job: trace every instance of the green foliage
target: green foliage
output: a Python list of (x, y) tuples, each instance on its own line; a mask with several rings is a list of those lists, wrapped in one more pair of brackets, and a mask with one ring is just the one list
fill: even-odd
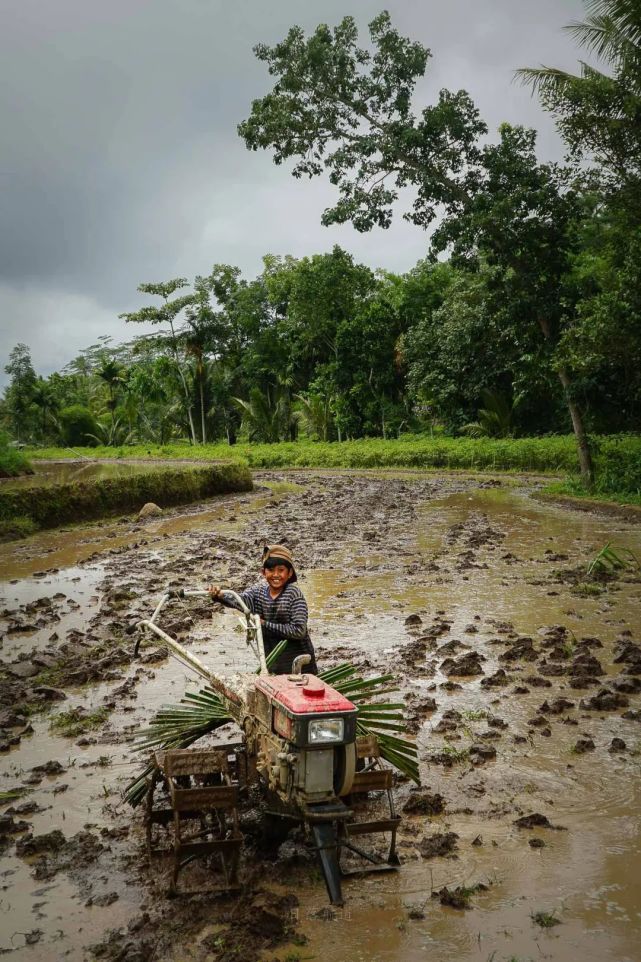
[(0, 432), (0, 478), (16, 477), (22, 474), (29, 474), (33, 472), (30, 462), (26, 455), (19, 449), (10, 445), (7, 435), (3, 432)]
[(609, 573), (622, 569), (630, 568), (635, 569), (639, 569), (639, 562), (635, 554), (629, 549), (622, 546), (614, 546), (611, 542), (607, 542), (600, 550), (590, 562), (587, 569), (587, 576), (598, 574), (602, 572)]
[(308, 396), (300, 395), (296, 396), (300, 406), (299, 412), (305, 424), (308, 435), (323, 441), (330, 440), (332, 421), (332, 403), (333, 399), (331, 396), (315, 393)]
[(641, 446), (637, 435), (616, 435), (608, 437), (596, 439), (595, 447), (597, 470), (596, 491), (601, 494), (630, 492), (641, 496)]
[(98, 429), (97, 422), (90, 409), (78, 403), (62, 409), (59, 414), (59, 421), (62, 438), (67, 445), (78, 447), (84, 447), (91, 446), (95, 441), (95, 435)]
[(233, 398), (242, 414), (243, 419), (250, 441), (254, 441), (270, 443), (277, 442), (289, 436), (291, 420), (291, 409), (289, 393), (285, 387), (279, 385), (274, 388), (268, 388), (262, 393), (257, 387), (250, 390), (249, 402), (239, 398)]
[(96, 424), (95, 429), (96, 433), (87, 435), (90, 443), (92, 441), (99, 445), (112, 446), (128, 445), (131, 441), (133, 432), (129, 431), (120, 418), (112, 418), (109, 424)]
[(22, 787), (4, 791), (0, 791), (0, 804), (6, 804), (15, 800), (21, 797), (30, 790), (26, 788)]
[[(457, 438), (405, 434), (394, 440), (362, 439), (340, 443), (300, 441), (275, 444), (221, 444), (202, 446), (195, 450), (184, 444), (133, 446), (127, 449), (128, 456), (138, 459), (148, 458), (214, 460), (245, 464), (252, 468), (363, 468), (370, 469), (403, 468), (481, 471), (523, 471), (578, 475), (576, 448), (572, 435), (498, 439), (492, 438)], [(596, 493), (601, 496), (631, 496), (632, 501), (641, 495), (641, 438), (638, 434), (592, 438), (596, 454)], [(28, 451), (32, 458), (68, 458), (74, 456), (64, 449), (49, 448)], [(551, 489), (554, 493), (585, 494), (577, 479)], [(91, 457), (114, 458), (123, 455), (115, 448), (97, 448), (90, 451)]]
[(601, 61), (603, 70), (581, 61), (579, 74), (548, 67), (519, 70), (518, 75), (539, 94), (543, 107), (554, 115), (561, 133), (576, 159), (589, 158), (597, 167), (610, 192), (628, 207), (628, 213), (638, 221), (641, 211), (639, 188), (641, 181), (641, 132), (638, 121), (641, 105), (641, 11), (637, 0), (585, 0), (588, 14), (584, 22), (571, 24), (566, 28), (578, 43)]
[(18, 540), (29, 536), (38, 530), (38, 525), (34, 522), (32, 518), (23, 516), (17, 516), (5, 519), (0, 519), (0, 542)]
[(538, 911), (531, 914), (531, 918), (533, 922), (542, 928), (551, 928), (561, 923), (561, 920), (554, 911), (550, 912), (544, 911)]
[(109, 708), (103, 707), (88, 712), (81, 707), (77, 707), (66, 711), (60, 712), (53, 717), (49, 727), (51, 732), (68, 737), (76, 737), (87, 732), (101, 727), (109, 715)]
[(478, 411), (478, 422), (473, 422), (464, 426), (462, 432), (473, 437), (508, 437), (512, 434), (514, 407), (505, 397), (497, 392), (485, 390), (482, 393), (483, 402), (485, 406)]
[[(251, 117), (238, 128), (249, 149), (273, 149), (275, 163), (295, 157), (294, 176), (318, 176), (325, 170), (341, 195), (337, 204), (323, 215), (324, 224), (350, 221), (360, 231), (389, 226), (400, 188), (414, 187), (414, 201), (405, 218), (426, 228), (442, 209), (445, 215), (432, 237), (432, 253), (451, 249), (459, 267), (476, 270), (481, 259), (498, 270), (499, 301), (506, 305), (489, 315), (495, 327), (488, 349), (501, 340), (515, 348), (522, 366), (531, 353), (533, 331), (544, 341), (548, 355), (557, 348), (560, 333), (575, 316), (565, 289), (580, 207), (563, 171), (536, 161), (534, 131), (502, 123), (498, 144), (480, 143), (487, 130), (466, 92), (441, 91), (438, 104), (424, 108), (419, 120), (411, 110), (416, 83), (424, 74), (429, 56), (428, 49), (397, 34), (386, 11), (368, 25), (373, 52), (358, 47), (355, 20), (347, 16), (333, 31), (321, 24), (308, 40), (298, 26), (276, 47), (259, 44), (254, 51), (276, 79), (272, 92), (252, 104)], [(553, 358), (576, 437), (582, 476), (587, 486), (593, 482), (593, 471), (588, 442), (570, 370), (563, 356)], [(381, 433), (386, 436), (386, 416), (381, 412)], [(431, 400), (434, 392), (423, 389), (423, 396)], [(482, 339), (474, 338), (475, 350)]]
[[(199, 447), (197, 451), (183, 444), (133, 446), (127, 450), (131, 458), (155, 457), (182, 459), (188, 458), (214, 460), (241, 460), (253, 468), (317, 467), (322, 468), (437, 468), (470, 470), (531, 471), (574, 473), (578, 468), (572, 436), (557, 436), (511, 439), (434, 437), (406, 434), (392, 440), (374, 438), (325, 443), (302, 441), (273, 444), (237, 444), (230, 448), (224, 443)], [(30, 451), (30, 456), (37, 458), (73, 457), (67, 450), (51, 448)], [(117, 449), (97, 448), (90, 451), (91, 457), (114, 458), (119, 457)], [(630, 438), (631, 455), (641, 452), (641, 438)]]
[[(37, 378), (26, 345), (14, 347), (7, 368), (11, 381), (0, 404), (0, 420), (19, 441), (82, 445), (90, 434), (116, 449), (129, 441), (166, 445), (188, 437), (192, 445), (210, 440), (294, 440), (299, 425), (320, 442), (397, 436), (407, 431), (517, 436), (576, 433), (584, 489), (591, 485), (593, 436), (641, 430), (641, 177), (638, 116), (641, 93), (640, 21), (637, 0), (587, 0), (588, 17), (570, 30), (578, 41), (600, 58), (603, 70), (585, 66), (577, 77), (550, 69), (524, 72), (556, 118), (570, 149), (570, 167), (538, 162), (534, 131), (503, 123), (492, 141), (466, 92), (442, 91), (436, 102), (421, 107), (416, 94), (431, 57), (427, 48), (400, 35), (385, 12), (369, 24), (369, 43), (360, 47), (354, 18), (346, 17), (333, 29), (323, 24), (309, 35), (295, 26), (280, 44), (255, 48), (274, 81), (272, 90), (256, 101), (239, 131), (250, 149), (270, 149), (277, 164), (292, 159), (295, 177), (327, 175), (339, 198), (323, 217), (326, 223), (351, 221), (358, 230), (389, 226), (395, 201), (410, 197), (404, 216), (423, 228), (439, 216), (428, 257), (403, 276), (372, 270), (339, 247), (303, 258), (266, 255), (262, 272), (251, 280), (230, 264), (215, 264), (208, 275), (139, 285), (158, 301), (124, 316), (129, 322), (151, 322), (155, 332), (114, 348), (105, 334), (51, 378)], [(598, 441), (596, 491), (602, 497), (622, 491), (641, 498), (641, 469), (634, 444)], [(511, 449), (507, 458), (463, 447), (416, 459), (412, 464), (528, 468), (530, 462)], [(341, 455), (300, 449), (272, 456), (279, 463), (377, 464), (366, 443)], [(555, 469), (554, 458), (535, 457), (532, 468)], [(67, 422), (78, 405), (86, 412), (75, 427)], [(393, 448), (380, 461), (394, 464)], [(576, 458), (560, 468), (575, 471)]]
[(251, 490), (252, 482), (248, 469), (239, 462), (192, 469), (158, 471), (131, 476), (23, 489), (0, 489), (0, 520), (15, 524), (15, 518), (27, 518), (40, 527), (50, 527), (131, 510), (139, 510), (147, 501), (154, 501), (164, 507), (196, 501), (222, 493)]
[(392, 26), (389, 14), (384, 11), (368, 25), (373, 51), (357, 46), (357, 27), (353, 17), (346, 17), (332, 30), (322, 23), (308, 39), (300, 27), (293, 27), (282, 42), (272, 47), (259, 43), (253, 50), (276, 80), (272, 92), (253, 102), (250, 117), (239, 125), (239, 132), (249, 149), (271, 149), (275, 164), (294, 158), (293, 176), (314, 178), (325, 171), (340, 195), (338, 202), (323, 214), (323, 224), (352, 222), (358, 231), (368, 231), (375, 225), (388, 228), (392, 218), (392, 207), (401, 189), (409, 184), (416, 188), (415, 201), (405, 217), (423, 228), (434, 220), (439, 204), (453, 205), (464, 200), (474, 179), (479, 157), (477, 139), (487, 131), (467, 93), (441, 90), (437, 103), (423, 109), (417, 118), (411, 108), (416, 85), (425, 72), (431, 52), (421, 45), (401, 36)]
[(20, 441), (24, 441), (33, 436), (36, 424), (36, 412), (33, 401), (37, 380), (31, 359), (30, 351), (27, 345), (20, 343), (13, 348), (9, 356), (9, 361), (4, 370), (10, 377), (10, 382), (5, 394), (4, 403), (6, 410), (8, 425), (14, 437)]

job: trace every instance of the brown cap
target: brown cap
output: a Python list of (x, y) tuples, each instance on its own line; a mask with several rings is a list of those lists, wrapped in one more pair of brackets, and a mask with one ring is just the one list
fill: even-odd
[(292, 568), (292, 574), (289, 581), (294, 583), (297, 579), (292, 553), (285, 545), (274, 545), (270, 546), (266, 545), (264, 547), (261, 561), (263, 566), (268, 559), (281, 560)]

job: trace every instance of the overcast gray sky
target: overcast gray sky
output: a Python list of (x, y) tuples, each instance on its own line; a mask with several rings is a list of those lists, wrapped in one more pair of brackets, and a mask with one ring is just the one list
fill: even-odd
[(328, 250), (337, 242), (370, 266), (406, 271), (426, 252), (427, 237), (421, 230), (398, 219), (390, 230), (361, 235), (348, 226), (322, 228), (319, 216), (334, 194), (325, 180), (296, 181), (265, 152), (249, 153), (235, 131), (237, 123), (248, 115), (251, 100), (270, 90), (269, 76), (251, 52), (255, 42), (278, 42), (294, 22), (309, 30), (321, 22), (332, 24), (351, 13), (362, 28), (385, 6), (402, 32), (431, 48), (433, 56), (419, 91), (419, 102), (430, 103), (441, 87), (468, 89), (492, 131), (503, 121), (525, 123), (539, 129), (539, 155), (546, 159), (562, 157), (563, 150), (551, 122), (528, 92), (512, 80), (515, 67), (543, 63), (575, 69), (578, 52), (561, 26), (585, 13), (579, 0), (341, 0), (0, 0), (0, 364), (18, 340), (30, 345), (37, 372), (48, 375), (104, 333), (119, 342), (143, 331), (118, 320), (117, 315), (145, 303), (135, 290), (140, 282), (207, 272), (215, 262), (236, 263), (249, 277), (258, 274), (264, 253), (303, 255)]

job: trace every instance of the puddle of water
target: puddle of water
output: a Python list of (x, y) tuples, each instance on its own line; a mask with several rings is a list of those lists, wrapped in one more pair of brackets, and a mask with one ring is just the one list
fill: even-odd
[(285, 482), (264, 483), (254, 493), (243, 495), (222, 495), (198, 505), (192, 505), (170, 511), (168, 516), (136, 524), (131, 518), (98, 522), (41, 532), (22, 541), (0, 544), (0, 584), (20, 578), (26, 578), (43, 569), (64, 568), (77, 565), (97, 554), (102, 554), (126, 547), (142, 540), (162, 542), (165, 538), (186, 533), (213, 530), (227, 536), (241, 529), (241, 523), (236, 516), (240, 512), (243, 524), (247, 515), (258, 515), (267, 507), (305, 490), (303, 485)]
[(0, 485), (10, 488), (18, 488), (98, 480), (115, 477), (130, 477), (138, 474), (161, 470), (177, 466), (170, 462), (133, 462), (100, 460), (48, 462), (35, 460), (33, 464), (34, 474), (8, 479), (0, 479)]
[[(0, 581), (0, 609), (14, 610), (19, 607), (31, 605), (46, 596), (56, 605), (56, 620), (49, 622), (44, 630), (38, 628), (38, 610), (28, 617), (34, 628), (29, 631), (11, 631), (11, 620), (0, 615), (0, 626), (5, 633), (0, 645), (2, 656), (11, 660), (22, 652), (43, 647), (51, 634), (55, 633), (60, 639), (64, 639), (70, 630), (84, 631), (89, 617), (98, 607), (100, 601), (99, 586), (104, 576), (104, 563), (82, 567), (74, 566), (44, 577), (18, 580), (15, 584)], [(64, 594), (65, 598), (53, 599), (55, 594)]]

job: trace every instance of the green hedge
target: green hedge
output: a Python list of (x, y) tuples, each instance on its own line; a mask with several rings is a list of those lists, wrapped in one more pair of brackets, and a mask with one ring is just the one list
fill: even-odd
[(144, 503), (152, 501), (163, 507), (197, 501), (219, 494), (251, 490), (253, 486), (250, 472), (246, 465), (238, 462), (212, 466), (156, 471), (132, 476), (56, 485), (45, 485), (19, 489), (0, 489), (0, 519), (6, 532), (15, 518), (29, 519), (38, 527), (54, 527), (60, 524), (79, 521), (127, 511), (138, 511)]
[(641, 437), (634, 435), (619, 435), (594, 439), (594, 450), (596, 473), (596, 492), (606, 494), (626, 494), (641, 495)]
[[(193, 446), (177, 443), (162, 446), (98, 447), (86, 452), (91, 458), (174, 459), (245, 461), (253, 468), (309, 467), (328, 468), (372, 468), (399, 467), (572, 472), (577, 470), (576, 445), (573, 436), (557, 436), (501, 440), (404, 435), (397, 439), (363, 439), (339, 443), (303, 441), (272, 444), (238, 444), (231, 447), (224, 443)], [(59, 449), (35, 449), (29, 452), (33, 458), (50, 458), (73, 457), (75, 453)]]
[[(242, 459), (254, 468), (435, 468), (480, 471), (515, 471), (578, 475), (577, 445), (573, 435), (505, 439), (432, 437), (405, 435), (396, 440), (366, 439), (336, 443), (302, 441), (273, 444), (239, 444), (231, 447), (224, 443), (192, 447), (179, 443), (162, 446), (140, 446), (91, 449), (91, 458), (137, 458), (184, 459), (236, 461)], [(595, 436), (591, 440), (595, 459), (597, 492), (604, 494), (638, 494), (641, 490), (641, 436), (637, 435)], [(68, 457), (70, 453), (59, 449), (30, 451), (32, 457)]]

